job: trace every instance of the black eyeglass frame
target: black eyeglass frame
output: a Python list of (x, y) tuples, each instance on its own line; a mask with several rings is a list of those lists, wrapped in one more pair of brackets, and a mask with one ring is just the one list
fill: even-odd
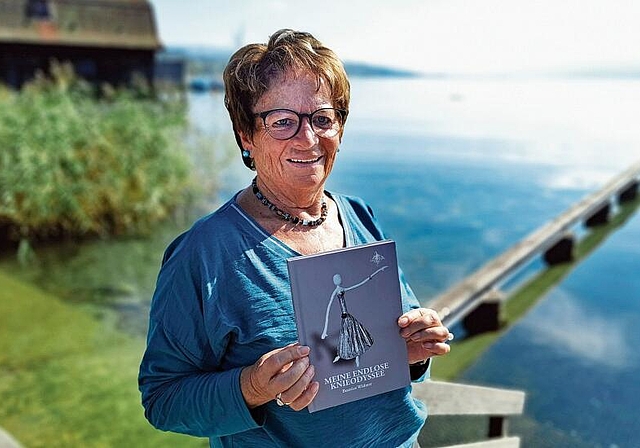
[[(317, 136), (323, 138), (323, 136), (319, 135), (314, 126), (312, 116), (319, 112), (329, 110), (334, 110), (340, 118), (340, 127), (344, 126), (348, 112), (348, 110), (329, 107), (325, 107), (316, 110), (310, 113), (302, 113), (286, 108), (278, 108), (265, 111), (258, 113), (254, 113), (254, 117), (258, 117), (262, 119), (264, 127), (267, 132), (273, 139), (284, 141), (294, 138), (300, 130), (304, 118), (307, 117), (312, 129)], [(266, 123), (266, 118), (271, 112), (284, 111), (294, 113), (298, 118), (298, 126), (295, 132), (289, 137), (280, 139), (274, 136), (269, 131), (269, 127)], [(338, 133), (341, 131), (338, 128)]]

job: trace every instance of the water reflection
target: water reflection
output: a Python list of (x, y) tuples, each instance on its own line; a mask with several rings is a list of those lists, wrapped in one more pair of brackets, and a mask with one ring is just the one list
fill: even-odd
[(628, 336), (634, 330), (622, 319), (618, 319), (592, 306), (582, 298), (563, 288), (557, 288), (547, 295), (546, 301), (531, 312), (523, 322), (522, 329), (525, 333), (524, 337), (529, 339), (530, 343), (542, 346), (546, 350), (563, 352), (564, 356), (574, 357), (573, 362), (617, 369), (625, 369), (638, 364), (638, 353), (634, 351)]
[(186, 218), (171, 221), (157, 227), (152, 234), (140, 237), (118, 238), (79, 242), (69, 241), (50, 246), (37, 248), (33, 262), (27, 266), (21, 266), (13, 254), (5, 254), (0, 260), (0, 269), (54, 294), (60, 299), (89, 309), (94, 316), (103, 319), (113, 319), (121, 330), (133, 335), (142, 336), (146, 335), (147, 325), (148, 309), (163, 251), (167, 244), (188, 225)]

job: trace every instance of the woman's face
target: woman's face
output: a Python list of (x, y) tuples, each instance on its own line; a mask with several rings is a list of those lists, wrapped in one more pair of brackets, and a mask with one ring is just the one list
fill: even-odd
[[(262, 118), (256, 118), (257, 130), (251, 140), (241, 133), (243, 147), (251, 152), (259, 178), (274, 193), (278, 193), (286, 197), (306, 190), (312, 192), (323, 185), (333, 166), (340, 141), (340, 134), (331, 138), (320, 138), (314, 133), (307, 117), (303, 118), (300, 129), (295, 136), (287, 140), (277, 140), (270, 136), (264, 128)], [(308, 71), (289, 71), (272, 81), (271, 88), (258, 100), (253, 112), (257, 113), (282, 108), (308, 114), (325, 107), (333, 107), (330, 91), (325, 82), (317, 89), (317, 77)]]

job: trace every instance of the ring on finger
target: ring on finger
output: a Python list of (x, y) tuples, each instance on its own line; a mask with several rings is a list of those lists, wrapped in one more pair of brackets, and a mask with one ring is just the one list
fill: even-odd
[(276, 395), (276, 402), (278, 406), (288, 406), (292, 403), (290, 402), (284, 402), (282, 399), (282, 392)]

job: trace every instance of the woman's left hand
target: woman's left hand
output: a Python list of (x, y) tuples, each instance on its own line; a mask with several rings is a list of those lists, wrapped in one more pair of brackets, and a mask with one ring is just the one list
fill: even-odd
[(438, 315), (434, 310), (425, 308), (418, 308), (410, 311), (399, 317), (398, 324), (401, 329), (400, 334), (406, 340), (408, 351), (410, 364), (420, 362), (434, 356), (443, 355), (450, 351), (450, 347), (447, 341), (451, 340), (452, 335), (446, 327), (444, 327)]

